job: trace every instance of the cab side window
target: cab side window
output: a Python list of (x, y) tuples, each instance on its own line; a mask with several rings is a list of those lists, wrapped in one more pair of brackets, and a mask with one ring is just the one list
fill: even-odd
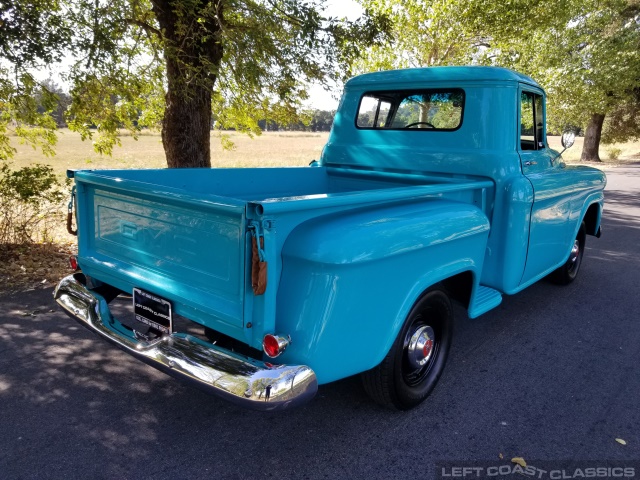
[(545, 148), (544, 135), (544, 127), (543, 100), (542, 96), (529, 92), (522, 92), (520, 106), (521, 110), (520, 115), (521, 120), (520, 133), (520, 146), (521, 150), (539, 150)]

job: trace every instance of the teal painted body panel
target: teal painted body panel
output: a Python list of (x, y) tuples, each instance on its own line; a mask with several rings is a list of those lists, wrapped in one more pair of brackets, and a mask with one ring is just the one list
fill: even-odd
[[(214, 316), (222, 322), (226, 331), (242, 332), (243, 321), (245, 244), (244, 231), (244, 210), (228, 203), (209, 204), (202, 202), (197, 204), (177, 198), (170, 200), (152, 195), (146, 196), (143, 190), (137, 189), (135, 194), (118, 188), (86, 182), (79, 184), (79, 214), (88, 220), (78, 222), (84, 226), (79, 233), (79, 257), (84, 273), (125, 291), (131, 291), (135, 287), (155, 292), (176, 303), (176, 313), (194, 318), (206, 324), (209, 317)], [(78, 175), (77, 182), (82, 182), (83, 175)]]
[[(587, 234), (598, 234), (603, 204), (604, 173), (588, 167), (566, 167), (543, 139), (539, 151), (522, 150), (520, 100), (523, 90), (545, 97), (533, 79), (509, 70), (483, 67), (442, 67), (367, 74), (348, 81), (323, 156), (309, 168), (84, 171), (76, 172), (79, 262), (86, 275), (125, 291), (141, 288), (171, 300), (177, 313), (259, 349), (266, 332), (291, 335), (291, 344), (277, 362), (311, 366), (321, 384), (373, 368), (384, 358), (416, 300), (429, 288), (458, 274), (469, 280), (468, 316), (474, 318), (499, 305), (503, 294), (516, 293), (566, 262), (582, 220), (588, 223)], [(444, 90), (453, 88), (464, 91), (461, 122), (455, 130), (364, 128), (356, 126), (362, 97), (415, 89)], [(264, 259), (268, 266), (266, 292), (255, 296), (251, 284), (251, 231), (257, 231), (264, 241)]]
[(380, 362), (390, 347), (411, 307), (423, 291), (437, 282), (467, 270), (477, 276), (481, 270), (489, 224), (485, 214), (475, 206), (434, 199), (385, 208), (371, 208), (347, 214), (342, 213), (314, 219), (304, 223), (291, 233), (283, 249), (283, 271), (278, 296), (278, 326), (295, 340), (281, 357), (286, 364), (295, 358), (314, 369), (321, 384), (372, 368)]

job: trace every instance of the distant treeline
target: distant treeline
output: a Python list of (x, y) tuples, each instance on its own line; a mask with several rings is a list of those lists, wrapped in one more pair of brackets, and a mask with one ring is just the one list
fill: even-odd
[(336, 111), (314, 110), (313, 109), (310, 122), (306, 125), (302, 122), (299, 122), (285, 125), (281, 125), (274, 121), (268, 120), (260, 120), (258, 123), (259, 127), (264, 131), (295, 131), (318, 132), (329, 132), (332, 126)]

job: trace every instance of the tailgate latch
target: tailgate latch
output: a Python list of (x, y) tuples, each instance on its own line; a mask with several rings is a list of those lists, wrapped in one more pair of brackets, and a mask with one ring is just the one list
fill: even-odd
[(254, 221), (250, 221), (248, 229), (250, 230), (252, 237), (251, 279), (253, 291), (255, 295), (261, 295), (265, 293), (267, 284), (267, 264), (264, 249), (264, 236), (261, 223)]

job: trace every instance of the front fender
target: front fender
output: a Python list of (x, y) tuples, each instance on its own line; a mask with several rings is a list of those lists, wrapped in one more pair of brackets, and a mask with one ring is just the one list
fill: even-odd
[(571, 220), (574, 225), (574, 238), (580, 227), (581, 221), (585, 219), (587, 212), (592, 205), (598, 203), (597, 215), (592, 220), (591, 228), (587, 233), (594, 236), (600, 226), (602, 212), (604, 204), (604, 189), (607, 181), (605, 173), (598, 169), (592, 167), (580, 166), (566, 167), (573, 173), (576, 179), (572, 201), (572, 213)]
[(479, 278), (490, 226), (486, 215), (474, 205), (432, 199), (417, 203), (380, 208), (367, 208), (354, 213), (332, 215), (311, 220), (296, 228), (289, 236), (283, 248), (283, 267), (277, 302), (277, 331), (290, 334), (293, 342), (282, 356), (282, 362), (304, 359), (315, 372), (321, 384), (370, 369), (380, 363), (390, 348), (413, 304), (429, 286), (463, 271), (472, 271), (474, 279)]
[(589, 219), (587, 227), (587, 234), (592, 235), (596, 235), (601, 225), (602, 213), (604, 205), (604, 196), (603, 192), (598, 192), (588, 195), (584, 200), (579, 198), (578, 202), (582, 202), (582, 206), (580, 210), (578, 210), (577, 220), (575, 228), (574, 237), (577, 233), (583, 220), (587, 221), (587, 213), (595, 203), (596, 206), (593, 218)]

